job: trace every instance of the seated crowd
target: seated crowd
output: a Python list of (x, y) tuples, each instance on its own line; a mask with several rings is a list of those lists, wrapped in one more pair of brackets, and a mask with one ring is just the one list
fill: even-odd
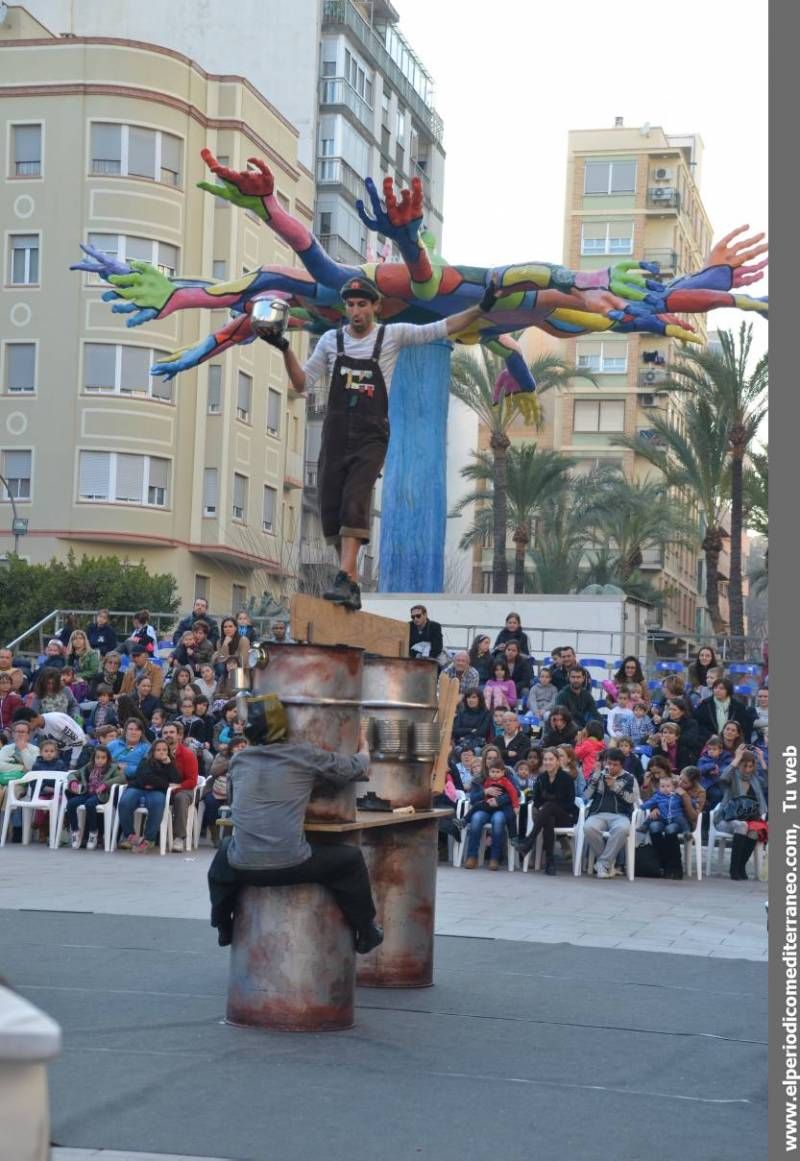
[[(758, 840), (767, 841), (768, 689), (765, 683), (750, 699), (738, 696), (711, 648), (702, 647), (684, 675), (671, 672), (653, 689), (638, 657), (625, 657), (611, 679), (595, 682), (570, 645), (555, 649), (545, 664), (532, 657), (519, 615), (511, 612), (493, 644), (489, 635), (477, 635), (469, 651), (457, 651), (443, 672), (459, 680), (461, 698), (454, 722), (447, 783), (437, 805), (462, 805), (455, 819), (441, 824), (440, 842), (448, 836), (467, 842), (465, 868), (477, 867), (483, 828), (489, 825), (488, 868), (497, 871), (508, 842), (523, 856), (531, 851), (541, 833), (546, 874), (556, 874), (555, 829), (575, 826), (581, 801), (585, 806), (584, 840), (595, 856), (596, 875), (601, 878), (614, 876), (638, 809), (637, 847), (652, 847), (651, 873), (673, 878), (683, 877), (679, 837), (694, 830), (700, 818), (705, 838), (712, 810), (716, 832), (732, 835), (731, 878), (747, 878), (745, 866)], [(437, 648), (423, 654), (440, 656), (442, 640), (440, 625), (429, 621), (423, 605), (412, 608), (411, 653), (429, 625)]]
[[(198, 597), (190, 614), (178, 623), (167, 656), (159, 656), (159, 642), (146, 608), (136, 613), (131, 634), (121, 641), (105, 609), (83, 630), (71, 616), (61, 633), (48, 642), (35, 671), (16, 664), (10, 650), (0, 650), (0, 804), (6, 796), (8, 784), (35, 773), (44, 796), (51, 792), (57, 778), (65, 785), (65, 817), (72, 848), (97, 849), (105, 820), (100, 808), (116, 793), (121, 848), (144, 852), (155, 847), (169, 796), (172, 819), (172, 851), (185, 850), (189, 810), (202, 782), (203, 826), (216, 842), (215, 824), (227, 799), (227, 768), (233, 752), (247, 744), (235, 708), (236, 669), (244, 665), (256, 632), (246, 611), (217, 621), (209, 615), (207, 601)], [(14, 842), (22, 839), (21, 811), (8, 798)], [(271, 640), (291, 642), (285, 620), (272, 621)], [(148, 808), (142, 836), (135, 834), (134, 813), (139, 806)], [(80, 827), (79, 809), (83, 807), (85, 826)]]

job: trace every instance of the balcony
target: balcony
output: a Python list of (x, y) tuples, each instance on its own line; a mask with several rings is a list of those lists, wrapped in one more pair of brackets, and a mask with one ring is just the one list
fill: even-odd
[(306, 420), (319, 420), (324, 419), (327, 411), (327, 392), (312, 391), (308, 393), (306, 409)]
[(654, 569), (659, 570), (663, 568), (664, 564), (664, 553), (663, 546), (653, 546), (645, 548), (642, 552), (642, 560), (641, 569)]
[(41, 176), (41, 160), (31, 160), (29, 161), (15, 161), (15, 177), (37, 177)]
[(335, 234), (320, 234), (319, 240), (323, 248), (334, 261), (349, 265), (358, 266), (366, 262), (366, 255), (358, 251), (339, 235)]
[(680, 207), (680, 194), (674, 187), (664, 186), (652, 187), (648, 189), (647, 197), (648, 207), (652, 209), (656, 208), (668, 210), (677, 213)]
[(361, 124), (373, 135), (374, 127), (374, 115), (372, 107), (366, 102), (350, 84), (348, 80), (342, 77), (336, 78), (324, 78), (320, 81), (319, 90), (319, 100), (321, 106), (340, 106), (350, 111)]
[(318, 462), (313, 460), (306, 460), (304, 467), (304, 485), (307, 490), (316, 490), (318, 483), (318, 479), (319, 471)]
[(333, 26), (346, 27), (352, 32), (379, 71), (388, 79), (391, 85), (421, 125), (425, 127), (437, 143), (441, 143), (444, 125), (435, 110), (428, 106), (390, 55), (376, 30), (364, 19), (350, 0), (323, 0), (322, 28)]
[(648, 262), (657, 262), (660, 266), (660, 273), (674, 276), (677, 271), (677, 253), (669, 249), (653, 249), (644, 251), (644, 260)]
[(322, 157), (317, 159), (317, 186), (342, 186), (354, 200), (364, 197), (364, 179), (342, 157)]

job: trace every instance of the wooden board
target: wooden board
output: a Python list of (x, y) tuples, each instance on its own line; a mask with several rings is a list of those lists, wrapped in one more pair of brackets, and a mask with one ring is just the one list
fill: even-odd
[(438, 705), (437, 718), (440, 734), (440, 749), (432, 770), (432, 793), (437, 794), (444, 792), (449, 754), (452, 748), (451, 741), (453, 723), (459, 701), (460, 689), (460, 682), (458, 678), (448, 677), (443, 673), (439, 676), (438, 691)]
[(296, 594), (291, 601), (291, 633), (296, 641), (322, 645), (347, 645), (361, 648), (378, 655), (390, 657), (408, 657), (409, 626), (404, 622), (360, 611), (356, 612), (343, 608), (332, 602), (302, 594)]

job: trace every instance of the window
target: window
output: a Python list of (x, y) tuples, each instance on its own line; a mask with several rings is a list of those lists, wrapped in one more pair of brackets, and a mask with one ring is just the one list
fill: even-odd
[(629, 255), (633, 253), (633, 221), (624, 222), (584, 222), (582, 226), (581, 255), (609, 255), (622, 254)]
[(595, 373), (612, 374), (627, 373), (628, 347), (627, 342), (603, 342), (595, 340), (578, 342), (576, 349), (577, 357), (577, 366)]
[(406, 120), (406, 115), (405, 111), (402, 107), (398, 106), (396, 113), (395, 135), (398, 142), (400, 142), (405, 138)]
[(268, 433), (274, 436), (279, 436), (280, 432), (280, 421), (281, 397), (279, 392), (271, 388), (268, 389), (267, 412), (267, 420), (266, 424)]
[(42, 126), (38, 124), (12, 125), (12, 154), (11, 177), (40, 177), (42, 172)]
[(587, 160), (585, 164), (584, 179), (584, 193), (588, 195), (606, 195), (636, 192), (636, 160)]
[(195, 574), (194, 595), (194, 600), (203, 599), (207, 601), (209, 599), (210, 579), (207, 575)]
[(237, 398), (237, 418), (249, 423), (250, 417), (252, 389), (252, 377), (240, 371), (238, 375)]
[(205, 468), (203, 479), (203, 516), (208, 517), (216, 515), (218, 498), (218, 470), (215, 468)]
[(90, 173), (94, 175), (110, 175), (142, 177), (175, 186), (181, 185), (182, 157), (183, 142), (178, 137), (164, 132), (137, 126), (98, 122), (93, 122), (91, 126), (91, 150)]
[(9, 238), (10, 244), (8, 278), (9, 283), (13, 285), (34, 285), (39, 283), (39, 234), (11, 234)]
[(235, 472), (233, 479), (233, 495), (232, 514), (234, 519), (242, 522), (246, 520), (247, 497), (247, 478)]
[(5, 391), (10, 392), (34, 392), (36, 388), (36, 345), (32, 343), (7, 343), (5, 349)]
[[(89, 233), (88, 238), (89, 243), (101, 251), (124, 260), (141, 260), (155, 266), (167, 277), (174, 277), (178, 266), (179, 249), (173, 245), (139, 236), (95, 233)], [(94, 277), (92, 281), (96, 285), (105, 285), (100, 278)]]
[(620, 432), (624, 431), (625, 407), (625, 400), (593, 400), (575, 399), (573, 431), (578, 432), (596, 432), (600, 433), (615, 432)]
[(212, 277), (221, 281), (225, 280), (227, 276), (227, 264), (225, 260), (214, 260), (212, 266)]
[(173, 402), (173, 382), (150, 375), (150, 367), (164, 358), (168, 353), (161, 350), (121, 344), (109, 344), (87, 343), (84, 347), (84, 362), (83, 385), (85, 391), (125, 395), (142, 395), (168, 402)]
[(2, 488), (2, 501), (9, 501), (12, 497), (16, 500), (29, 500), (31, 496), (31, 474), (32, 452), (28, 450), (7, 449), (0, 454), (0, 463), (6, 483)]
[(263, 531), (268, 532), (273, 532), (277, 499), (277, 490), (269, 486), (265, 486), (263, 498), (262, 527)]
[(232, 603), (231, 607), (234, 614), (235, 614), (246, 606), (246, 590), (245, 586), (237, 584), (232, 584)]
[(388, 128), (390, 121), (390, 94), (385, 88), (382, 94), (382, 100), (381, 104), (382, 108), (382, 124)]
[(79, 457), (79, 499), (89, 501), (163, 507), (168, 504), (169, 472), (169, 461), (160, 457), (110, 452), (81, 451)]
[(220, 414), (222, 410), (222, 369), (221, 365), (211, 365), (208, 369), (208, 402), (207, 409), (210, 414)]

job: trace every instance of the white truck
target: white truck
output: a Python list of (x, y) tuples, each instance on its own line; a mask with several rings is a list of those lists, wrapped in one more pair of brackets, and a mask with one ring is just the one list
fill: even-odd
[[(557, 646), (573, 645), (579, 658), (592, 658), (603, 662), (609, 671), (626, 655), (634, 655), (644, 662), (646, 654), (649, 606), (624, 595), (564, 595), (462, 594), (453, 596), (440, 593), (428, 594), (364, 593), (361, 600), (365, 611), (410, 622), (410, 608), (416, 604), (425, 605), (430, 619), (442, 625), (445, 648), (449, 651), (468, 648), (477, 634), (486, 633), (494, 640), (510, 611), (520, 614), (523, 630), (527, 633), (532, 656), (539, 662), (549, 659), (550, 651)], [(601, 670), (600, 665), (589, 668)]]

